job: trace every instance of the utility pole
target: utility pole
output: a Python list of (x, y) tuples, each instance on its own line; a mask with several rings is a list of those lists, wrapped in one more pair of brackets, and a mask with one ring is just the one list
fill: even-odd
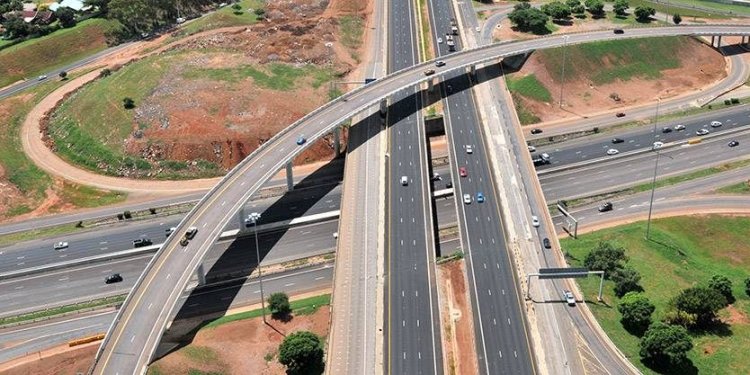
[(650, 240), (650, 231), (652, 212), (654, 198), (655, 190), (655, 185), (660, 154), (660, 150), (656, 149), (656, 160), (655, 164), (651, 190), (649, 208), (647, 223), (647, 227), (645, 237), (646, 240)]
[(265, 310), (265, 300), (264, 296), (262, 279), (261, 260), (259, 253), (259, 244), (257, 228), (258, 224), (261, 214), (257, 212), (252, 212), (248, 217), (253, 224), (254, 228), (255, 246), (257, 267), (258, 271), (259, 283), (261, 297), (262, 315), (264, 324), (267, 324)]
[(565, 71), (566, 53), (567, 45), (569, 38), (568, 34), (563, 37), (564, 38), (563, 55), (562, 68), (560, 86), (560, 102), (559, 104), (561, 109), (563, 106), (563, 93), (564, 87)]

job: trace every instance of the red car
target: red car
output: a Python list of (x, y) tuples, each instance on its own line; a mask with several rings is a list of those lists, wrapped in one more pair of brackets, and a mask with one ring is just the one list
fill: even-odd
[(460, 167), (459, 169), (459, 173), (460, 177), (467, 177), (468, 174), (466, 168), (464, 167)]

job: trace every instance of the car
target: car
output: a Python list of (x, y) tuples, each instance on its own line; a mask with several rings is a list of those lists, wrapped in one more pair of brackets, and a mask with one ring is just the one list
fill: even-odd
[(445, 62), (441, 60), (437, 60), (435, 63), (436, 68), (437, 67), (441, 67), (445, 65)]
[(532, 216), (532, 226), (537, 227), (541, 226), (540, 225), (540, 222), (537, 216), (533, 215)]
[(46, 75), (41, 75), (37, 77), (38, 81), (41, 81), (46, 79), (49, 77)]
[(437, 40), (438, 43), (441, 44), (443, 43), (443, 39), (440, 37), (438, 37)]
[(613, 32), (615, 34), (624, 34), (624, 31), (625, 30), (617, 28), (619, 29), (614, 29)]
[(123, 281), (123, 277), (118, 273), (116, 273), (106, 276), (105, 280), (105, 284), (109, 284), (114, 283), (121, 282)]
[(466, 145), (465, 148), (467, 154), (471, 154), (473, 153), (473, 149), (472, 145)]
[(333, 238), (336, 239), (338, 239), (338, 232), (334, 232), (333, 234)]
[(433, 172), (432, 178), (432, 181), (438, 181), (442, 180), (442, 178), (438, 172)]
[(449, 189), (453, 187), (452, 181), (448, 180), (445, 185), (445, 188), (448, 189)]
[(182, 17), (178, 17), (176, 20), (177, 23), (184, 23), (186, 20), (186, 18)]
[(433, 75), (435, 72), (435, 70), (433, 69), (429, 69), (424, 71), (424, 75), (427, 76)]
[(460, 177), (467, 177), (468, 173), (467, 174), (467, 169), (464, 167), (460, 167), (459, 169), (459, 173)]
[(563, 296), (566, 302), (569, 306), (574, 306), (576, 305), (576, 301), (574, 296), (573, 293), (567, 290), (564, 290), (563, 292)]
[(544, 131), (543, 130), (538, 128), (535, 128), (531, 129), (530, 133), (533, 134), (540, 134)]
[(624, 117), (625, 115), (626, 114), (622, 112), (618, 112), (617, 114), (616, 112), (616, 117), (621, 118), (619, 117)]
[(606, 202), (604, 203), (598, 207), (598, 211), (600, 212), (604, 212), (611, 211), (613, 208), (613, 204), (610, 202)]
[(476, 201), (479, 203), (483, 203), (485, 200), (485, 198), (482, 192), (478, 192), (476, 195)]
[(611, 156), (614, 155), (616, 155), (620, 152), (617, 149), (611, 148), (609, 149), (608, 149), (606, 153)]
[(464, 194), (463, 196), (463, 200), (464, 204), (470, 204), (472, 202), (472, 198), (470, 194)]
[(401, 176), (400, 181), (401, 185), (403, 186), (407, 186), (408, 184), (408, 177), (404, 175), (405, 176)]
[(696, 135), (703, 136), (701, 135), (706, 135), (710, 133), (708, 129), (698, 129), (700, 130), (696, 131)]
[(672, 128), (668, 127), (663, 127), (662, 129), (662, 133), (670, 133), (674, 130)]
[(624, 139), (620, 138), (614, 138), (610, 141), (614, 144), (623, 143), (624, 141)]
[(306, 143), (306, 138), (303, 136), (299, 136), (296, 141), (297, 146), (298, 145), (302, 145)]
[(664, 143), (660, 141), (658, 141), (653, 143), (653, 149), (655, 149), (663, 147)]
[(176, 227), (172, 227), (170, 228), (165, 230), (165, 236), (168, 237), (173, 233), (176, 231)]
[(53, 245), (53, 249), (56, 250), (63, 250), (68, 248), (68, 242), (58, 242)]
[(733, 140), (728, 143), (729, 148), (730, 147), (735, 147), (739, 145), (739, 141), (735, 140)]
[(551, 248), (551, 242), (548, 238), (544, 238), (542, 242), (544, 248), (549, 249)]
[(711, 127), (716, 128), (721, 127), (722, 125), (722, 123), (718, 121), (712, 121), (710, 124)]
[(194, 238), (198, 231), (198, 228), (196, 227), (189, 227), (187, 231), (185, 233), (185, 238), (187, 238), (189, 240)]
[(133, 240), (133, 247), (136, 248), (153, 245), (152, 244), (154, 243), (148, 238), (138, 238), (140, 239)]
[(684, 125), (680, 124), (679, 124), (674, 127), (674, 130), (679, 131), (685, 130), (687, 128)]
[(527, 147), (529, 152), (532, 153), (536, 151), (536, 148), (534, 146), (528, 145)]

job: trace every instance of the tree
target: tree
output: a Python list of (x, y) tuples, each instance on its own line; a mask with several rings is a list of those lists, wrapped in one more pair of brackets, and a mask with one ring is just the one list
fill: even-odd
[(651, 18), (650, 17), (654, 15), (655, 15), (655, 9), (651, 7), (645, 6), (637, 6), (634, 11), (634, 14), (638, 22), (649, 22)]
[(579, 15), (581, 15), (585, 13), (585, 9), (584, 5), (580, 3), (573, 7), (571, 7), (571, 13)]
[(58, 74), (61, 79), (64, 80), (67, 78), (67, 73), (66, 71), (62, 71)]
[(7, 18), (3, 25), (5, 29), (5, 36), (9, 39), (13, 39), (21, 37), (25, 37), (32, 33), (31, 25), (27, 23), (21, 18), (15, 15), (14, 15)]
[(609, 279), (617, 269), (623, 268), (623, 262), (627, 260), (624, 248), (615, 246), (610, 242), (601, 241), (584, 259), (584, 265), (590, 270), (605, 271), (605, 278)]
[(618, 310), (622, 315), (621, 322), (626, 329), (637, 334), (642, 334), (648, 328), (652, 321), (651, 316), (655, 310), (655, 307), (646, 296), (641, 293), (633, 292), (629, 292), (623, 296), (622, 300), (618, 305)]
[(747, 278), (744, 280), (745, 290), (746, 295), (750, 296), (750, 278)]
[(612, 275), (612, 279), (615, 283), (614, 292), (619, 297), (625, 296), (624, 295), (629, 292), (639, 292), (644, 289), (639, 284), (641, 277), (638, 271), (627, 266), (626, 268), (616, 269)]
[(600, 17), (604, 15), (604, 5), (603, 1), (599, 0), (585, 0), (585, 5), (589, 12), (593, 15), (597, 17)]
[(127, 97), (123, 99), (123, 105), (125, 109), (130, 109), (135, 108), (135, 103), (133, 99), (128, 97)]
[(672, 18), (675, 25), (679, 25), (681, 23), (682, 19), (682, 17), (678, 14), (674, 14)]
[(110, 0), (84, 0), (84, 4), (98, 8), (100, 14), (105, 15), (109, 14), (108, 13)]
[(282, 292), (278, 292), (270, 295), (267, 301), (273, 317), (278, 319), (287, 316), (291, 311), (291, 309), (288, 296)]
[(565, 4), (571, 9), (579, 5), (580, 5), (580, 0), (566, 0)]
[(141, 35), (149, 33), (153, 31), (155, 27), (159, 25), (159, 8), (154, 6), (150, 0), (111, 0), (108, 4), (108, 17), (118, 20), (128, 31), (132, 35)]
[(662, 367), (672, 365), (678, 365), (684, 362), (687, 358), (687, 352), (693, 348), (692, 340), (687, 331), (684, 327), (668, 325), (661, 323), (655, 323), (646, 331), (640, 342), (640, 355), (643, 361), (655, 365)]
[(708, 287), (717, 291), (722, 294), (725, 298), (728, 304), (733, 303), (735, 299), (732, 292), (732, 282), (725, 275), (713, 275), (709, 282)]
[(627, 14), (626, 11), (629, 7), (627, 0), (616, 0), (613, 6), (614, 13), (619, 16), (624, 16)]
[(311, 372), (316, 369), (322, 369), (324, 351), (319, 337), (313, 333), (308, 331), (298, 331), (289, 335), (284, 339), (279, 348), (279, 362), (287, 367), (287, 373), (292, 374), (299, 374), (305, 372)]
[(701, 287), (693, 287), (684, 290), (674, 299), (673, 303), (675, 308), (695, 316), (697, 325), (705, 325), (713, 322), (717, 312), (721, 309), (726, 306), (726, 298), (720, 293), (714, 289)]
[(527, 3), (523, 2), (516, 5), (511, 13), (509, 13), (508, 17), (513, 24), (521, 31), (535, 31), (539, 32), (544, 30), (548, 17), (545, 13), (538, 9), (532, 7)]
[(75, 11), (68, 7), (60, 7), (55, 12), (55, 16), (60, 20), (60, 24), (65, 28), (72, 27), (76, 25), (75, 15)]
[(665, 313), (662, 319), (664, 323), (672, 325), (679, 325), (687, 328), (695, 326), (696, 322), (696, 316), (677, 309), (676, 308), (672, 308)]
[(541, 11), (550, 16), (554, 20), (564, 20), (571, 16), (571, 12), (570, 7), (563, 3), (559, 1), (552, 1), (541, 6)]

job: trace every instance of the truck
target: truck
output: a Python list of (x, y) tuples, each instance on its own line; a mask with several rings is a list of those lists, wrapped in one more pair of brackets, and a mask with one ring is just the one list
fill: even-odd
[(456, 51), (455, 50), (455, 43), (452, 35), (448, 34), (446, 34), (446, 43), (448, 47), (450, 52)]
[(458, 28), (457, 23), (455, 18), (452, 18), (451, 21), (451, 29), (452, 35), (458, 35)]
[(533, 158), (532, 159), (533, 163), (535, 167), (548, 164), (550, 163), (550, 158), (549, 154), (545, 153), (542, 153), (542, 154)]

